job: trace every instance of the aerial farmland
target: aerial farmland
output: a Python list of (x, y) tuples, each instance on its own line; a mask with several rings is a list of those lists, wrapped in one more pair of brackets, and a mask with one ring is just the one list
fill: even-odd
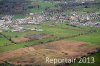
[(100, 19), (100, 1), (98, 0), (51, 0), (4, 0), (0, 0), (0, 66), (100, 66)]

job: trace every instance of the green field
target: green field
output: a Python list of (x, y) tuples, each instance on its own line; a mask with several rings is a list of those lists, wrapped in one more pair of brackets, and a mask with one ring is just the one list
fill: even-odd
[[(1, 35), (0, 36), (0, 46), (3, 46), (1, 47), (0, 48), (0, 53), (8, 51), (15, 50), (20, 48), (24, 48), (30, 46), (32, 46), (45, 43), (52, 42), (58, 40), (64, 40), (62, 39), (71, 40), (75, 40), (80, 41), (87, 42), (92, 45), (99, 45), (100, 43), (100, 34), (99, 36), (100, 32), (100, 28), (98, 28), (92, 27), (94, 28), (88, 27), (75, 27), (67, 25), (67, 23), (56, 23), (58, 24), (50, 23), (43, 23), (45, 24), (37, 25), (30, 25), (32, 28), (32, 26), (35, 27), (33, 26), (37, 27), (36, 26), (43, 30), (42, 32), (34, 31), (17, 32), (3, 32), (2, 34), (8, 37), (8, 38), (11, 37), (17, 37), (15, 36), (20, 37), (30, 35), (39, 34), (43, 33), (53, 35), (54, 37), (49, 38), (45, 39), (37, 40), (26, 42), (18, 43), (16, 44), (12, 43), (7, 39)], [(85, 66), (91, 66), (89, 65), (93, 66), (97, 66), (98, 63), (100, 63), (100, 59), (99, 61), (98, 58), (100, 54), (97, 54), (92, 56), (96, 58), (95, 62), (96, 60), (96, 63), (94, 64), (81, 64), (75, 63), (77, 64), (72, 64), (72, 66), (78, 66), (83, 65), (83, 66), (87, 65)], [(68, 37), (75, 35), (82, 34), (80, 33), (85, 33), (88, 32), (90, 33), (86, 34), (83, 35), (69, 38)], [(92, 33), (90, 32), (89, 32), (90, 30), (95, 30), (97, 31)], [(49, 25), (53, 25), (52, 27)]]
[[(41, 42), (44, 43), (51, 41), (62, 40), (60, 39), (64, 40), (62, 39), (72, 40), (76, 40), (86, 42), (93, 44), (95, 44), (99, 45), (100, 43), (100, 34), (99, 36), (100, 32), (99, 30), (100, 30), (99, 28), (94, 28), (93, 29), (93, 30), (96, 29), (98, 32), (88, 34), (80, 36), (68, 38), (66, 38), (74, 35), (76, 35), (87, 32), (92, 29), (92, 28), (88, 27), (84, 27), (78, 28), (80, 27), (74, 27), (67, 25), (65, 24), (67, 23), (63, 23), (53, 24), (55, 26), (51, 27), (48, 25), (52, 25), (52, 23), (43, 23), (45, 24), (38, 25), (37, 26), (40, 26), (38, 27), (44, 30), (41, 32), (36, 31), (32, 31), (18, 32), (3, 32), (2, 34), (8, 37), (8, 38), (17, 37), (21, 37), (29, 35), (39, 34), (43, 33), (52, 35), (55, 36), (47, 39), (37, 40), (26, 42), (14, 44), (12, 43), (4, 37), (2, 35), (0, 38), (1, 39), (0, 42), (0, 46), (3, 46), (5, 47), (1, 48), (3, 47), (1, 47), (0, 52), (11, 50), (20, 48), (32, 45), (41, 44)], [(9, 45), (10, 43), (10, 46), (5, 46), (3, 45), (7, 45), (8, 44)], [(33, 25), (34, 26), (36, 26), (36, 25)], [(32, 27), (32, 24), (31, 26)]]
[[(88, 44), (100, 46), (100, 28), (94, 27), (79, 26), (77, 27), (68, 25), (68, 22), (62, 23), (46, 22), (43, 23), (39, 25), (21, 25), (24, 26), (27, 28), (32, 28), (43, 29), (43, 31), (32, 31), (28, 30), (30, 31), (20, 32), (1, 32), (0, 37), (0, 53), (1, 53), (14, 50), (21, 48), (23, 48), (36, 45), (42, 44), (50, 42), (52, 42), (60, 40), (65, 40), (63, 39), (70, 40), (74, 40), (78, 41), (87, 42)], [(59, 7), (55, 7), (56, 3), (44, 2), (45, 1), (35, 0), (35, 1), (33, 0), (33, 5), (38, 5), (38, 3), (40, 7), (39, 8), (35, 8), (29, 9), (29, 12), (28, 14), (19, 14), (13, 15), (13, 19), (12, 17), (13, 20), (27, 17), (29, 13), (36, 13), (40, 13), (44, 11), (45, 11), (46, 8), (54, 9), (58, 8), (59, 10)], [(36, 40), (26, 42), (16, 43), (16, 44), (8, 40), (10, 38), (15, 38), (22, 37), (30, 35), (34, 35), (35, 34), (48, 34), (54, 36), (46, 39)], [(84, 13), (100, 13), (100, 4), (96, 4), (98, 5), (92, 5), (88, 7), (84, 6), (77, 6), (76, 9), (78, 8), (77, 13), (81, 14)], [(91, 64), (84, 63), (80, 63), (80, 64), (76, 62), (75, 64), (71, 64), (70, 66), (100, 66), (100, 53), (97, 53), (88, 57), (94, 57), (95, 59), (95, 63)], [(67, 15), (71, 15), (71, 13), (75, 12), (72, 10), (68, 10), (68, 9), (63, 12), (67, 14)], [(98, 22), (100, 22), (100, 19), (95, 20)], [(97, 2), (100, 2), (100, 0), (97, 0)], [(0, 16), (2, 16), (1, 14)], [(0, 66), (2, 66), (1, 64)], [(85, 34), (86, 33), (88, 34)], [(1, 35), (2, 34), (4, 35)], [(81, 34), (83, 35), (80, 35)], [(5, 36), (7, 37), (4, 37)]]
[(4, 37), (0, 35), (0, 46), (5, 46), (3, 45), (11, 44), (11, 42)]
[[(44, 30), (41, 32), (36, 31), (32, 31), (18, 32), (3, 32), (1, 33), (9, 38), (16, 37), (21, 37), (29, 35), (39, 34), (43, 33), (52, 35), (55, 36), (47, 39), (37, 40), (26, 42), (14, 44), (12, 43), (4, 37), (2, 38), (1, 38), (0, 42), (1, 40), (0, 44), (1, 43), (0, 45), (3, 46), (5, 47), (1, 47), (0, 52), (2, 52), (16, 49), (21, 48), (32, 45), (41, 44), (41, 42), (44, 43), (51, 41), (55, 41), (61, 38), (70, 36), (79, 34), (83, 32), (84, 31), (77, 31), (76, 29), (80, 30), (78, 29), (80, 28), (75, 27), (77, 28), (74, 28), (70, 26), (68, 26), (64, 23), (65, 24), (62, 23), (60, 27), (60, 24), (56, 24), (56, 25), (57, 26), (53, 27), (48, 26), (50, 25), (50, 22), (49, 24), (45, 23), (46, 24), (38, 25), (36, 26), (40, 26), (38, 27)], [(5, 44), (11, 44), (9, 46), (5, 46)], [(32, 25), (35, 26), (37, 25)], [(63, 24), (63, 28), (62, 26)], [(64, 27), (65, 25), (65, 29)], [(68, 28), (70, 29), (67, 29)], [(73, 30), (70, 30), (71, 29)]]
[(92, 33), (94, 34), (85, 35), (73, 38), (71, 39), (76, 40), (85, 42), (89, 42), (93, 44), (100, 44), (100, 34), (99, 36), (100, 33)]
[(76, 62), (76, 63), (69, 65), (72, 66), (100, 66), (100, 58), (99, 60), (100, 56), (100, 53), (96, 53), (96, 54), (89, 56), (89, 58), (94, 57), (95, 61), (95, 63), (80, 63)]

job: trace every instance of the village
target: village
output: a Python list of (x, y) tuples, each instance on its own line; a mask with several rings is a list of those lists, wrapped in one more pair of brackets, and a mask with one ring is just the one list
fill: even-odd
[[(91, 13), (81, 11), (79, 12), (78, 12), (80, 9), (81, 8), (88, 8), (89, 10), (89, 6), (91, 8), (92, 6), (90, 5), (100, 4), (97, 2), (94, 1), (96, 0), (74, 0), (76, 1), (72, 0), (71, 1), (63, 0), (65, 1), (61, 0), (53, 0), (55, 1), (51, 0), (53, 1), (48, 0), (40, 1), (35, 1), (35, 0), (31, 3), (32, 5), (25, 6), (28, 4), (26, 3), (30, 3), (29, 1), (25, 1), (25, 2), (22, 1), (18, 2), (15, 0), (14, 1), (16, 5), (20, 4), (18, 5), (20, 6), (14, 6), (13, 0), (10, 1), (11, 0), (8, 0), (8, 2), (5, 3), (6, 0), (1, 2), (4, 4), (2, 5), (1, 3), (1, 11), (4, 11), (4, 9), (7, 13), (8, 15), (8, 12), (12, 12), (10, 11), (11, 9), (13, 13), (16, 11), (21, 12), (19, 11), (24, 12), (25, 9), (30, 8), (36, 9), (36, 7), (38, 11), (40, 8), (41, 12), (38, 13), (37, 11), (36, 13), (30, 12), (26, 15), (25, 14), (25, 18), (18, 18), (13, 20), (14, 15), (13, 14), (11, 15), (0, 16), (0, 32), (5, 31), (12, 31), (10, 32), (23, 31), (21, 32), (29, 30), (39, 31), (43, 31), (43, 29), (36, 27), (26, 27), (26, 25), (41, 25), (39, 24), (47, 22), (58, 23), (68, 23), (69, 25), (76, 26), (83, 26), (96, 27), (100, 27), (100, 22), (96, 20), (99, 20), (100, 18), (100, 13), (99, 11), (95, 12), (89, 12)], [(50, 8), (50, 7), (45, 6), (47, 7), (43, 8), (43, 11), (41, 8), (39, 3), (47, 3), (51, 5), (55, 5), (53, 6)], [(69, 10), (72, 12), (66, 13), (66, 11), (67, 11)], [(78, 7), (80, 6), (81, 7), (79, 8), (76, 7)], [(54, 7), (53, 9), (52, 7)], [(15, 7), (15, 11), (14, 9)], [(18, 8), (20, 9), (17, 9)], [(5, 10), (6, 9), (8, 10)]]
[(36, 31), (43, 31), (43, 29), (36, 27), (28, 27), (24, 25), (41, 25), (39, 24), (47, 22), (60, 23), (66, 23), (66, 22), (70, 24), (68, 25), (77, 26), (85, 26), (96, 27), (100, 27), (100, 22), (95, 21), (98, 19), (100, 19), (100, 16), (98, 14), (100, 13), (88, 13), (90, 14), (86, 13), (82, 13), (80, 14), (76, 12), (74, 12), (69, 15), (64, 14), (64, 13), (59, 14), (52, 16), (46, 14), (48, 13), (38, 13), (40, 14), (36, 13), (38, 14), (30, 13), (29, 14), (27, 17), (14, 20), (12, 20), (13, 16), (7, 15), (0, 18), (0, 32), (5, 31), (12, 31), (10, 32), (23, 31), (21, 32), (29, 30)]
[[(100, 0), (0, 0), (0, 66), (100, 66), (100, 20)], [(46, 63), (45, 61), (47, 57), (53, 59), (53, 58), (58, 59), (62, 59), (66, 58), (70, 59), (71, 58), (76, 59), (75, 63), (66, 63), (64, 62), (53, 64)], [(83, 59), (84, 63), (78, 63), (79, 59), (80, 60)], [(92, 57), (94, 58), (92, 61)], [(86, 58), (86, 62), (85, 64), (85, 60)]]

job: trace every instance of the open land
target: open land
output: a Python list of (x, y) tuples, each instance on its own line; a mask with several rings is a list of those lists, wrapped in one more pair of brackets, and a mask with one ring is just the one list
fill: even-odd
[[(0, 25), (0, 66), (16, 66), (20, 65), (25, 66), (25, 65), (32, 66), (68, 66), (66, 65), (73, 66), (100, 66), (100, 59), (99, 61), (100, 55), (100, 12), (99, 3), (97, 3), (93, 5), (82, 4), (77, 3), (75, 6), (75, 9), (71, 7), (73, 6), (72, 4), (70, 5), (64, 6), (67, 4), (62, 2), (60, 3), (59, 1), (55, 2), (43, 1), (33, 1), (36, 3), (40, 5), (42, 7), (38, 8), (34, 8), (30, 9), (32, 13), (28, 14), (30, 15), (17, 14), (13, 16), (14, 17), (8, 15), (3, 17), (5, 19), (0, 21), (1, 22)], [(45, 59), (46, 57), (55, 58), (69, 58), (73, 57), (73, 58), (77, 59), (76, 63), (70, 64), (62, 64), (64, 63), (58, 64), (49, 64), (45, 63)], [(95, 59), (95, 63), (91, 64), (92, 63), (80, 63), (82, 64), (77, 63), (80, 57), (94, 57)], [(63, 10), (64, 10), (64, 12), (60, 11)], [(57, 8), (60, 7), (61, 9)], [(5, 20), (6, 18), (8, 21)], [(84, 6), (79, 6), (82, 5)], [(46, 11), (44, 10), (47, 9)]]

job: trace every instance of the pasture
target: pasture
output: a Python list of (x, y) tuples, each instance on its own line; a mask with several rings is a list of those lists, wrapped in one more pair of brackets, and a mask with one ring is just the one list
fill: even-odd
[[(44, 34), (42, 33), (46, 34), (55, 36), (50, 38), (44, 39), (31, 41), (18, 43), (16, 44), (11, 43), (10, 41), (5, 38), (2, 38), (2, 36), (0, 42), (1, 40), (1, 44), (0, 45), (2, 46), (6, 44), (6, 43), (11, 45), (9, 46), (5, 46), (2, 48), (1, 49), (1, 50), (4, 49), (6, 50), (2, 50), (4, 51), (13, 50), (14, 46), (16, 48), (20, 47), (18, 48), (25, 47), (27, 44), (27, 46), (32, 45), (41, 44), (42, 41), (44, 43), (50, 41), (55, 41), (61, 38), (65, 37), (69, 37), (70, 36), (79, 34), (84, 32), (85, 31), (80, 31), (79, 28), (75, 27), (77, 28), (75, 28), (71, 26), (67, 26), (66, 23), (62, 23), (60, 27), (60, 24), (56, 24), (55, 27), (52, 27), (48, 26), (53, 24), (51, 23), (43, 23), (45, 24), (37, 25), (29, 25), (32, 27), (33, 26), (37, 27), (36, 26), (44, 30), (40, 32), (38, 31), (32, 31), (18, 32), (2, 32), (2, 34), (9, 38), (16, 38), (30, 35), (39, 34)], [(2, 51), (0, 51), (1, 53)]]
[[(79, 42), (83, 42), (84, 45), (84, 42), (88, 44), (86, 45), (91, 45), (88, 47), (93, 46), (100, 46), (99, 43), (100, 45), (100, 38), (99, 34), (100, 32), (100, 28), (92, 27), (94, 28), (90, 27), (84, 27), (78, 26), (80, 27), (74, 27), (67, 24), (67, 22), (65, 23), (54, 23), (48, 22), (50, 23), (44, 23), (40, 25), (29, 25), (28, 26), (33, 27), (31, 26), (39, 27), (39, 28), (44, 30), (42, 31), (33, 31), (17, 32), (4, 32), (0, 33), (4, 35), (3, 37), (1, 34), (0, 36), (0, 47), (1, 45), (0, 50), (1, 55), (2, 53), (11, 52), (15, 50), (15, 51), (22, 48), (32, 47), (33, 45), (33, 48), (36, 44), (36, 46), (38, 45), (42, 45), (47, 43), (47, 44), (51, 42), (57, 42), (55, 41), (65, 40), (69, 41), (71, 40)], [(33, 40), (25, 42), (24, 41), (19, 43), (17, 43), (15, 44), (10, 41), (4, 37), (4, 36), (8, 37), (9, 38), (18, 38), (30, 35), (34, 35), (37, 34), (45, 34), (52, 35), (53, 37), (36, 40)], [(96, 63), (98, 63), (99, 62), (97, 58), (98, 58), (98, 54), (93, 56), (96, 58)], [(49, 52), (49, 51), (41, 50), (42, 53), (43, 52)], [(79, 64), (75, 63), (77, 64), (73, 64), (77, 66)], [(90, 64), (86, 64), (87, 65), (92, 65)], [(36, 51), (36, 52), (40, 52), (40, 51)], [(26, 26), (28, 25), (23, 25), (25, 26), (28, 27)], [(86, 65), (84, 64), (82, 64), (82, 65)], [(53, 51), (50, 51), (50, 53), (51, 52)], [(80, 63), (79, 65), (81, 65)], [(54, 54), (55, 56), (55, 53)]]

